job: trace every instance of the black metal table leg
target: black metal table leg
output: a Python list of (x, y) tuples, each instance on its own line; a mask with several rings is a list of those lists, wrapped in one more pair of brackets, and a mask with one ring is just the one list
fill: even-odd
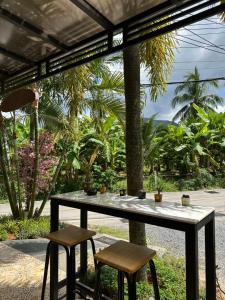
[[(58, 246), (56, 245), (52, 245), (50, 251), (50, 300), (54, 300), (58, 299)], [(58, 203), (54, 200), (53, 199), (50, 203), (51, 212), (50, 213), (51, 218), (50, 223), (51, 228), (50, 229), (51, 232), (58, 230), (59, 216), (59, 208)]]
[(199, 276), (198, 255), (198, 231), (194, 224), (185, 232), (185, 240), (186, 262), (186, 299), (189, 300), (199, 300)]
[[(80, 246), (80, 276), (81, 280), (85, 280), (87, 272), (87, 242), (83, 242)], [(88, 215), (87, 210), (80, 209), (80, 227), (86, 229), (87, 229), (87, 221)]]
[(206, 299), (209, 300), (216, 300), (216, 272), (215, 251), (215, 215), (213, 212), (213, 217), (211, 221), (205, 226), (205, 247), (206, 267)]

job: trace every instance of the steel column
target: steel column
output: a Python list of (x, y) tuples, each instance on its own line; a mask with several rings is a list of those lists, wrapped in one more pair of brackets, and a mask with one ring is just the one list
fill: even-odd
[(216, 275), (215, 248), (215, 218), (213, 213), (213, 217), (212, 219), (205, 227), (205, 249), (206, 269), (206, 299), (209, 300), (216, 300)]
[(186, 263), (186, 299), (189, 300), (199, 300), (199, 275), (198, 254), (198, 233), (197, 229), (195, 225), (193, 225), (190, 229), (185, 232), (185, 241)]
[[(87, 242), (83, 242), (80, 246), (80, 276), (82, 280), (85, 280), (87, 272)], [(87, 229), (87, 221), (88, 215), (87, 210), (80, 209), (80, 227), (86, 229)]]
[[(58, 245), (53, 244), (51, 247), (50, 252), (51, 250), (50, 259), (50, 300), (57, 300), (58, 298)], [(50, 231), (52, 232), (58, 230), (59, 216), (59, 207), (58, 202), (54, 200), (50, 202), (50, 210), (51, 208), (50, 214), (51, 218), (51, 222), (50, 227), (51, 225)]]

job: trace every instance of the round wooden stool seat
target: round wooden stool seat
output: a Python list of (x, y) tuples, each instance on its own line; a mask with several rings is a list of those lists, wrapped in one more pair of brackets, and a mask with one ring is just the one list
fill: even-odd
[(71, 225), (63, 229), (59, 230), (54, 232), (52, 232), (47, 235), (47, 239), (58, 244), (70, 247), (77, 245), (83, 242), (88, 240), (95, 235), (96, 235), (96, 232), (81, 228), (76, 226)]
[(135, 273), (139, 270), (156, 255), (155, 251), (146, 247), (138, 245), (123, 241), (119, 241), (101, 251), (95, 255), (96, 260), (106, 265), (110, 266), (123, 272), (131, 273)]

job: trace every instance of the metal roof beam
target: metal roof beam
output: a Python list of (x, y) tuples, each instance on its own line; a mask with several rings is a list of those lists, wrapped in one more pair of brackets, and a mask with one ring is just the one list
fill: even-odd
[(28, 59), (27, 58), (20, 55), (9, 50), (2, 47), (0, 47), (0, 53), (4, 55), (5, 56), (12, 58), (14, 60), (16, 60), (22, 63), (24, 63), (29, 65), (33, 65), (36, 63)]
[(93, 6), (85, 0), (69, 0), (78, 7), (86, 14), (96, 22), (104, 28), (108, 30), (112, 30), (114, 26), (114, 24), (103, 15)]
[(45, 34), (43, 30), (33, 25), (14, 14), (1, 7), (0, 8), (0, 17), (13, 24), (16, 26), (18, 26), (24, 30), (29, 32), (33, 35), (34, 35), (40, 39), (54, 46), (55, 47), (60, 49), (64, 51), (69, 49), (68, 48), (64, 43), (63, 43), (59, 41), (55, 38), (49, 35)]

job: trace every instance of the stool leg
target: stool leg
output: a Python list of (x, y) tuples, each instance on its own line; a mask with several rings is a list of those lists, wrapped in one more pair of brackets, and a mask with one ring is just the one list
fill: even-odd
[(48, 271), (49, 263), (50, 253), (51, 241), (50, 241), (47, 246), (46, 253), (45, 266), (44, 270), (44, 274), (42, 286), (41, 300), (44, 300), (44, 298), (46, 286)]
[(160, 297), (158, 285), (157, 276), (154, 262), (152, 261), (154, 260), (150, 260), (149, 263), (149, 265), (151, 273), (153, 285), (154, 290), (155, 300), (160, 300)]
[(76, 296), (76, 279), (75, 272), (76, 268), (75, 263), (75, 246), (72, 246), (70, 250), (70, 279), (71, 289), (70, 287), (71, 293), (71, 299), (74, 300), (75, 300)]
[(99, 300), (100, 298), (100, 293), (101, 295), (100, 288), (100, 279), (101, 271), (102, 263), (97, 263), (96, 266), (96, 277), (95, 281), (96, 279), (95, 284), (94, 295), (93, 299), (95, 300)]
[(136, 273), (132, 274), (127, 274), (125, 273), (127, 278), (128, 284), (128, 299), (131, 300), (136, 300)]
[(74, 300), (75, 298), (75, 287), (76, 289), (75, 282), (75, 246), (72, 246), (69, 251), (68, 247), (64, 246), (63, 246), (66, 252), (67, 258), (67, 300)]
[(118, 300), (123, 300), (124, 298), (124, 276), (123, 272), (122, 272), (118, 270)]
[(97, 263), (95, 257), (96, 252), (95, 248), (95, 244), (93, 238), (88, 239), (90, 240), (92, 248), (93, 255), (94, 261), (95, 271), (96, 269), (96, 267)]
[(67, 271), (66, 269), (67, 274), (66, 277), (67, 275), (67, 279), (66, 294), (67, 295), (66, 298), (67, 300), (71, 300), (71, 295), (70, 286), (71, 286), (69, 281), (70, 279), (70, 253), (68, 247), (64, 246), (63, 246), (65, 250), (66, 254), (66, 259), (67, 269), (66, 267)]

